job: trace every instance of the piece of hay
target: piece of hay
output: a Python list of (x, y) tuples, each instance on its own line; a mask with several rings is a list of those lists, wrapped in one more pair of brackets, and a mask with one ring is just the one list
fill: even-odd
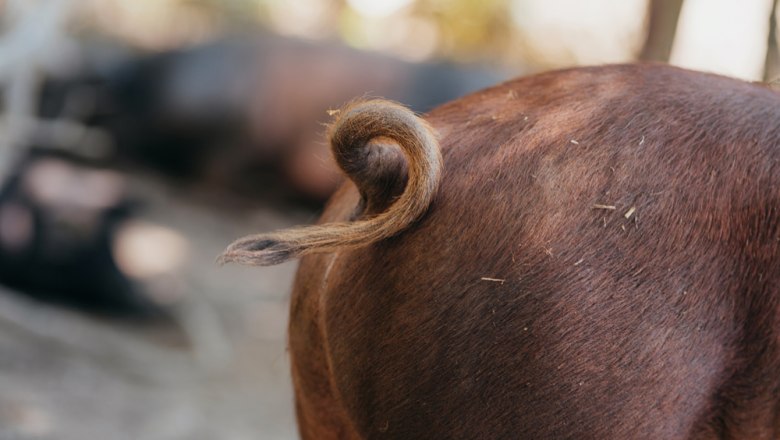
[(506, 279), (501, 279), (486, 277), (482, 277), (481, 280), (486, 281), (494, 282), (498, 282), (503, 285), (506, 281)]

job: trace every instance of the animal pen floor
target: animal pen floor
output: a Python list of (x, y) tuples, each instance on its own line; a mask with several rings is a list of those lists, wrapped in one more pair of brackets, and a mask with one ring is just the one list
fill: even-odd
[(144, 220), (174, 229), (184, 236), (189, 244), (186, 262), (173, 277), (160, 281), (180, 297), (173, 308), (176, 325), (141, 328), (112, 320), (97, 318), (29, 299), (0, 288), (0, 439), (70, 440), (195, 440), (296, 439), (293, 405), (285, 337), (290, 286), (296, 262), (270, 268), (218, 267), (214, 257), (232, 240), (244, 234), (309, 222), (316, 216), (307, 210), (249, 209), (217, 195), (209, 196), (199, 189), (175, 190), (149, 177), (132, 179), (131, 190), (149, 201), (139, 216)]

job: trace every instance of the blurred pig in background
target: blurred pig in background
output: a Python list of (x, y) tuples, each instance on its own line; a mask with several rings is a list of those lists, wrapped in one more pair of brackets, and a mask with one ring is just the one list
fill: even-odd
[[(43, 119), (64, 118), (104, 130), (115, 143), (118, 157), (154, 167), (167, 174), (190, 179), (203, 179), (205, 183), (245, 194), (285, 195), (321, 203), (334, 189), (340, 177), (323, 140), (323, 123), (328, 117), (326, 112), (362, 95), (382, 96), (402, 102), (421, 112), (454, 98), (495, 83), (504, 77), (494, 69), (459, 66), (449, 63), (412, 64), (387, 56), (359, 51), (335, 44), (315, 43), (264, 34), (222, 40), (182, 50), (130, 56), (120, 61), (87, 60), (77, 75), (50, 79), (44, 83), (40, 112)], [(89, 99), (89, 106), (72, 104)], [(87, 51), (87, 57), (101, 51)]]
[(18, 164), (0, 192), (0, 281), (39, 298), (53, 300), (95, 312), (127, 314), (139, 316), (153, 314), (156, 307), (138, 292), (139, 287), (120, 271), (112, 255), (112, 234), (117, 226), (131, 215), (131, 203), (125, 198), (122, 177), (115, 172), (89, 168), (68, 157), (48, 151), (32, 150), (23, 162)]

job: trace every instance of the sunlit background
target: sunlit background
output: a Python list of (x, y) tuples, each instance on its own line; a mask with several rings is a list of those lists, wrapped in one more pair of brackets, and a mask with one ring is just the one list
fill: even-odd
[(312, 222), (342, 177), (331, 160), (323, 134), (330, 111), (357, 97), (380, 96), (397, 100), (419, 112), (512, 77), (571, 66), (640, 61), (665, 62), (753, 81), (771, 81), (780, 73), (776, 27), (778, 9), (772, 0), (165, 0), (0, 0), (0, 439), (296, 439), (285, 335), (289, 291), (296, 264), (260, 269), (216, 266), (215, 257), (231, 240), (245, 234)]

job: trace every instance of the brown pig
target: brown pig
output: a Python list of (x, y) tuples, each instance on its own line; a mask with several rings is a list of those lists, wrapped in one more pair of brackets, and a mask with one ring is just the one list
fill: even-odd
[(624, 65), (565, 70), (514, 80), (438, 107), (422, 119), (401, 106), (383, 101), (358, 102), (340, 111), (329, 132), (333, 154), (349, 180), (332, 198), (319, 225), (243, 238), (227, 248), (222, 260), (267, 266), (304, 255), (295, 283), (290, 312), (289, 340), (300, 434), (305, 439), (780, 439), (780, 94), (764, 86), (661, 65)]

